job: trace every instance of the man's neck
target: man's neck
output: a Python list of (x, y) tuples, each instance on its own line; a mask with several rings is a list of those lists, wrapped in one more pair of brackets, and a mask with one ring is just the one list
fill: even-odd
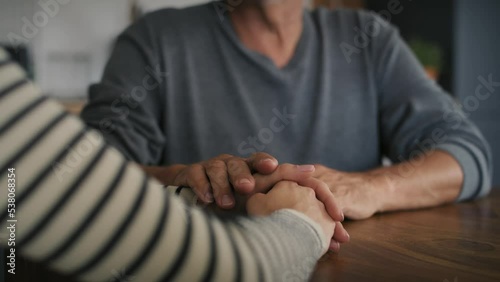
[(245, 1), (231, 13), (231, 18), (236, 32), (243, 44), (248, 48), (269, 57), (275, 64), (279, 68), (286, 66), (292, 57), (294, 53), (302, 32), (303, 26), (303, 0), (289, 0), (277, 1), (261, 0), (259, 1)]

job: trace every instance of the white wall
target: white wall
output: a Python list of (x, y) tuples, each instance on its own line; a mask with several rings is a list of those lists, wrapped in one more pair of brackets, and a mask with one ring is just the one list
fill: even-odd
[[(86, 96), (88, 85), (99, 80), (110, 51), (113, 41), (116, 37), (130, 22), (130, 2), (125, 0), (0, 0), (0, 42), (5, 43), (12, 43), (15, 34), (16, 41), (27, 43), (33, 56), (35, 75), (35, 80), (46, 94), (57, 97), (66, 98), (80, 98)], [(40, 3), (51, 3), (46, 6)]]
[(45, 94), (55, 97), (69, 99), (82, 98), (86, 97), (89, 84), (99, 81), (106, 62), (109, 56), (113, 42), (117, 35), (130, 24), (132, 5), (137, 2), (144, 9), (148, 11), (169, 6), (176, 7), (183, 7), (206, 2), (208, 0), (0, 0), (0, 43), (17, 43), (21, 42), (27, 45), (33, 58), (35, 80)]
[(43, 29), (40, 39), (40, 45), (44, 51), (43, 57), (39, 58), (37, 67), (41, 85), (48, 91), (56, 96), (85, 96), (88, 84), (99, 81), (105, 64), (111, 51), (113, 41), (116, 37), (130, 22), (130, 7), (126, 0), (72, 0), (53, 20), (47, 28)]

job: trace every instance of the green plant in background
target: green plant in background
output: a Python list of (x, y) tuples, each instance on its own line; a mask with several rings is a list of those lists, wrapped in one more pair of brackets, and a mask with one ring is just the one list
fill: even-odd
[(409, 40), (409, 45), (417, 57), (424, 67), (428, 67), (433, 68), (438, 72), (442, 71), (443, 61), (443, 52), (441, 47), (437, 44), (417, 38), (412, 38), (414, 39)]

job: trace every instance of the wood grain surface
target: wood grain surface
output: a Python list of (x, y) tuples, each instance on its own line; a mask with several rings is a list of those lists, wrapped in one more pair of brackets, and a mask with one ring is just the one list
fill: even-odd
[(406, 281), (467, 282), (500, 281), (500, 190), (495, 188), (488, 197), (477, 201), (444, 206), (425, 210), (392, 213), (377, 215), (367, 220), (346, 222), (345, 226), (351, 236), (351, 242), (343, 246), (339, 254), (328, 253), (320, 261), (310, 281), (334, 281), (338, 282), (353, 281)]
[[(319, 262), (310, 281), (332, 281), (341, 282), (350, 281), (361, 282), (394, 281), (477, 282), (500, 281), (500, 189), (495, 189), (488, 197), (477, 201), (443, 206), (437, 208), (414, 211), (389, 213), (377, 215), (367, 220), (346, 222), (345, 225), (351, 236), (351, 243), (342, 246), (340, 254), (326, 254)], [(73, 279), (53, 273), (41, 265), (19, 258), (15, 277), (7, 276), (7, 281), (67, 282)], [(115, 281), (120, 281), (121, 277), (116, 277)]]

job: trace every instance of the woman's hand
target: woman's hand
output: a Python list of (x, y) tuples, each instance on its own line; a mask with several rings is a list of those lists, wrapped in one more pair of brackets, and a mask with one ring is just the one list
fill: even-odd
[[(270, 214), (275, 211), (282, 209), (292, 209), (304, 214), (322, 227), (325, 238), (331, 238), (330, 249), (334, 251), (338, 251), (341, 243), (349, 242), (349, 235), (340, 222), (335, 220), (330, 216), (330, 212), (341, 216), (340, 210), (336, 204), (334, 199), (329, 190), (316, 180), (312, 179), (303, 181), (303, 183), (314, 187), (311, 188), (303, 186), (291, 181), (282, 181), (278, 183), (266, 194), (258, 193), (250, 197), (247, 202), (247, 210), (248, 214), (256, 216), (265, 216)], [(330, 208), (328, 213), (322, 201), (326, 201)]]

